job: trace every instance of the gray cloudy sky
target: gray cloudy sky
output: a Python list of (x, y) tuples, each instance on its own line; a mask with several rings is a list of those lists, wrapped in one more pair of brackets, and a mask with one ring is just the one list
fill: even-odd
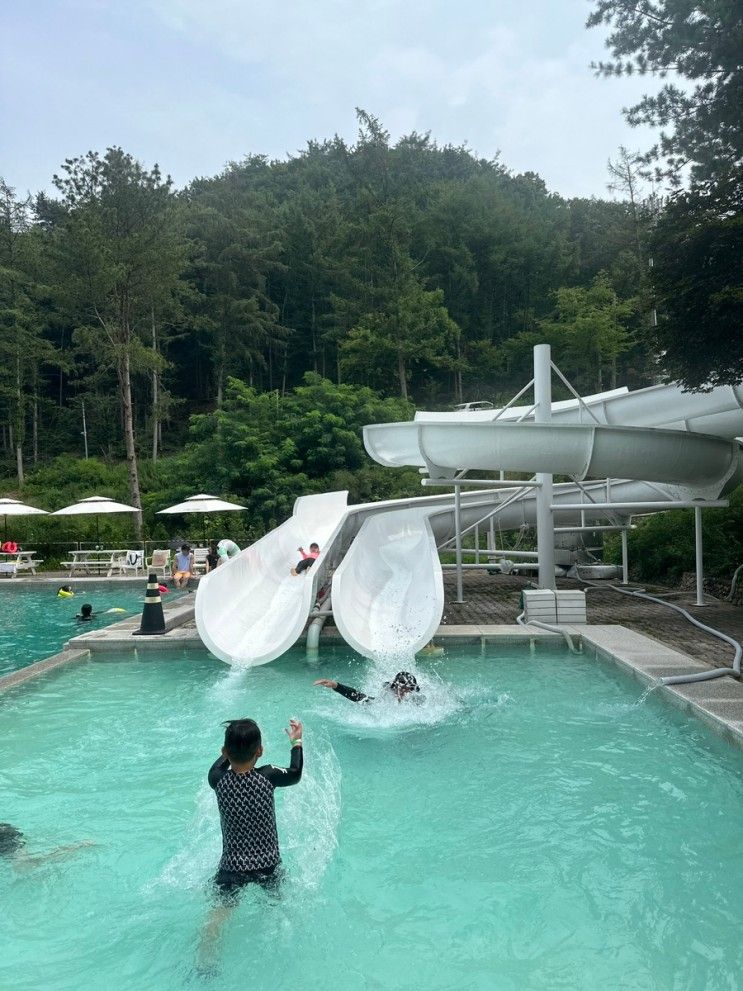
[(588, 64), (605, 54), (602, 32), (583, 27), (591, 5), (587, 0), (228, 0), (31, 0), (5, 6), (0, 44), (0, 173), (21, 192), (45, 188), (64, 158), (117, 143), (149, 165), (156, 161), (181, 185), (196, 175), (210, 175), (250, 152), (281, 158), (302, 148), (308, 139), (340, 136), (352, 141), (356, 132), (355, 105), (375, 114), (395, 138), (412, 130), (430, 131), (439, 143), (464, 143), (485, 158), (497, 154), (511, 170), (540, 172), (550, 189), (565, 195), (606, 196), (606, 163), (622, 143), (635, 150), (651, 143), (650, 133), (626, 127), (620, 111), (654, 84), (646, 79), (596, 80)]

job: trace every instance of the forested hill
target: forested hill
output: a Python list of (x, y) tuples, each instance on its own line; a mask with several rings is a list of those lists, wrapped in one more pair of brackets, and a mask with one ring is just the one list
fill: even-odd
[(642, 301), (643, 225), (632, 203), (564, 199), (549, 192), (537, 174), (512, 175), (500, 162), (477, 159), (467, 148), (439, 147), (429, 136), (410, 135), (393, 144), (376, 120), (361, 112), (358, 142), (350, 147), (340, 139), (312, 144), (295, 157), (275, 163), (257, 155), (176, 192), (157, 167), (149, 171), (119, 148), (67, 161), (54, 181), (59, 195), (24, 201), (4, 186), (0, 260), (3, 272), (0, 412), (6, 474), (64, 452), (82, 453), (82, 406), (84, 402), (90, 453), (125, 456), (129, 390), (134, 450), (147, 457), (182, 446), (190, 414), (220, 407), (231, 375), (261, 391), (288, 392), (310, 372), (430, 406), (507, 394), (528, 371), (532, 341), (553, 341), (559, 362), (580, 389), (594, 391), (620, 381), (641, 386), (651, 374), (641, 330), (649, 309)]

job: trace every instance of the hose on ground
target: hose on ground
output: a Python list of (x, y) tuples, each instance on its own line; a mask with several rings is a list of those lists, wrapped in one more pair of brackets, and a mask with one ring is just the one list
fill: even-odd
[(731, 645), (735, 650), (732, 667), (719, 668), (690, 675), (682, 675), (659, 678), (660, 685), (676, 685), (706, 681), (729, 675), (740, 678), (741, 674), (741, 659), (743, 655), (743, 646), (736, 640), (724, 633), (703, 624), (685, 610), (679, 606), (643, 592), (629, 590), (613, 585), (600, 585), (589, 581), (584, 591), (588, 592), (591, 588), (608, 588), (622, 594), (647, 600), (678, 612), (699, 629)]

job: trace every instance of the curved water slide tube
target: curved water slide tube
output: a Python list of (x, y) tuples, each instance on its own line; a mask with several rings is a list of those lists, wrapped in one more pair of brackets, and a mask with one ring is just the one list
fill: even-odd
[(457, 422), (443, 421), (381, 424), (364, 427), (364, 439), (368, 453), (381, 464), (392, 467), (418, 466), (445, 477), (465, 468), (568, 474), (577, 478), (628, 478), (685, 486), (704, 496), (738, 484), (740, 477), (740, 444), (719, 437), (672, 430), (619, 426), (615, 427), (571, 423)]
[[(618, 503), (670, 502), (675, 498), (713, 498), (743, 481), (743, 461), (738, 443), (727, 439), (743, 432), (743, 392), (724, 388), (704, 396), (685, 394), (675, 387), (662, 386), (642, 391), (642, 397), (621, 391), (588, 399), (595, 417), (604, 423), (627, 403), (629, 419), (644, 420), (650, 427), (618, 427), (572, 422), (587, 415), (577, 402), (560, 403), (552, 424), (514, 423), (530, 409), (510, 410), (493, 423), (497, 410), (459, 414), (422, 414), (412, 423), (372, 425), (364, 429), (366, 449), (377, 462), (393, 467), (409, 465), (428, 469), (431, 474), (450, 475), (463, 468), (570, 474), (577, 479), (612, 477), (611, 500)], [(400, 519), (381, 518), (374, 527), (366, 523), (333, 578), (334, 622), (357, 651), (370, 656), (397, 651), (416, 651), (431, 638), (441, 615), (441, 575), (436, 545), (449, 536), (441, 531), (451, 529), (451, 510), (434, 512), (420, 508), (416, 513), (400, 514)], [(554, 486), (553, 505), (584, 503), (580, 510), (555, 510), (555, 523), (564, 526), (606, 522), (606, 509), (593, 510), (590, 503), (607, 501), (605, 481), (582, 484), (565, 483)], [(534, 522), (536, 494), (514, 489), (496, 493), (498, 528), (509, 529)], [(396, 560), (396, 578), (391, 577), (389, 545), (403, 536), (405, 541), (416, 546), (415, 562)], [(656, 400), (657, 417), (683, 429), (654, 429), (651, 407)], [(420, 594), (422, 603), (410, 608), (414, 589)], [(709, 436), (695, 433), (701, 422), (710, 430)]]
[[(248, 665), (261, 664), (280, 656), (298, 639), (330, 569), (336, 567), (333, 583), (333, 613), (342, 635), (357, 651), (369, 655), (386, 651), (388, 644), (410, 651), (424, 646), (439, 624), (443, 604), (442, 581), (436, 545), (454, 536), (453, 498), (450, 494), (347, 507), (345, 492), (298, 499), (291, 519), (201, 581), (196, 600), (197, 627), (208, 649), (227, 662)], [(627, 454), (635, 466), (641, 464), (643, 478), (662, 478), (665, 482), (613, 481), (611, 499), (622, 503), (655, 502), (702, 495), (713, 497), (734, 484), (739, 472), (733, 445), (708, 445), (703, 437), (694, 454), (671, 435), (657, 447), (650, 441), (635, 449), (640, 436), (625, 432), (614, 441), (592, 427), (586, 411), (573, 400), (552, 405), (557, 422), (583, 421), (584, 429), (565, 434), (569, 465), (561, 459), (554, 470), (584, 477), (597, 473), (627, 476)], [(674, 387), (660, 386), (634, 393), (617, 390), (584, 400), (601, 423), (625, 417), (621, 405), (627, 403), (628, 416), (654, 427), (651, 407), (655, 404), (658, 420), (696, 432), (702, 423), (709, 434), (727, 437), (743, 434), (742, 390), (718, 388), (707, 394), (687, 394)], [(497, 411), (447, 414), (420, 413), (415, 422), (370, 427), (364, 432), (368, 451), (383, 464), (429, 466), (417, 443), (421, 428), (429, 424), (518, 426), (507, 422), (491, 424)], [(515, 488), (462, 493), (462, 526), (471, 525), (495, 509), (498, 529), (509, 530), (535, 522), (535, 495)], [(554, 513), (558, 526), (606, 521), (606, 510), (591, 511), (590, 501), (606, 501), (605, 482), (585, 482), (580, 490), (573, 482), (555, 485), (554, 504), (588, 500), (584, 509)], [(486, 467), (514, 448), (518, 451), (527, 435), (523, 430), (506, 437), (510, 444), (487, 442), (481, 430), (476, 445), (467, 447), (467, 458), (484, 452), (487, 462), (466, 461), (467, 467)], [(287, 574), (297, 555), (296, 547), (316, 539), (324, 550), (318, 563), (301, 579)], [(543, 447), (526, 442), (531, 451), (522, 470), (544, 470)], [(457, 436), (442, 434), (452, 464), (466, 460)], [(529, 419), (529, 407), (506, 409), (500, 420)], [(554, 448), (556, 434), (542, 436), (548, 450)], [(398, 553), (400, 543), (409, 553)]]
[[(206, 647), (219, 658), (229, 663), (246, 666), (267, 663), (288, 650), (299, 637), (317, 597), (319, 587), (325, 575), (325, 551), (331, 546), (347, 512), (347, 491), (297, 498), (291, 517), (283, 524), (201, 579), (196, 596), (195, 615), (198, 632)], [(299, 558), (298, 546), (308, 547), (311, 542), (318, 542), (322, 553), (313, 567), (298, 576), (291, 576), (290, 570)]]
[[(659, 385), (631, 392), (622, 388), (576, 400), (559, 401), (552, 404), (552, 421), (560, 423), (578, 422), (588, 424), (597, 422), (603, 425), (660, 428), (712, 435), (728, 439), (743, 436), (743, 385), (717, 387), (706, 393), (686, 393), (678, 385)], [(532, 407), (516, 406), (511, 408), (464, 412), (436, 412), (420, 411), (415, 414), (415, 422), (491, 422), (496, 419), (500, 422), (519, 420), (526, 422), (534, 419)]]

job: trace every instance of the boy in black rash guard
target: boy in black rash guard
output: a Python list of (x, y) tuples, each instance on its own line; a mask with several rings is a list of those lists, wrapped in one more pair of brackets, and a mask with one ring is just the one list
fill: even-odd
[(292, 719), (286, 732), (291, 742), (291, 760), (288, 769), (267, 764), (260, 767), (255, 766), (263, 751), (260, 729), (252, 718), (227, 721), (222, 754), (208, 771), (208, 782), (215, 792), (220, 815), (223, 843), (223, 851), (214, 881), (222, 902), (212, 913), (203, 933), (199, 954), (199, 967), (209, 966), (220, 930), (242, 887), (253, 882), (265, 886), (275, 880), (280, 858), (274, 803), (274, 789), (299, 783), (303, 768), (302, 723)]
[[(412, 673), (405, 671), (399, 671), (392, 682), (385, 683), (383, 687), (394, 693), (400, 703), (409, 695), (420, 691), (416, 678)], [(355, 689), (330, 679), (320, 679), (315, 681), (314, 685), (330, 688), (350, 700), (356, 702), (369, 702), (374, 701), (374, 697), (369, 696)]]

